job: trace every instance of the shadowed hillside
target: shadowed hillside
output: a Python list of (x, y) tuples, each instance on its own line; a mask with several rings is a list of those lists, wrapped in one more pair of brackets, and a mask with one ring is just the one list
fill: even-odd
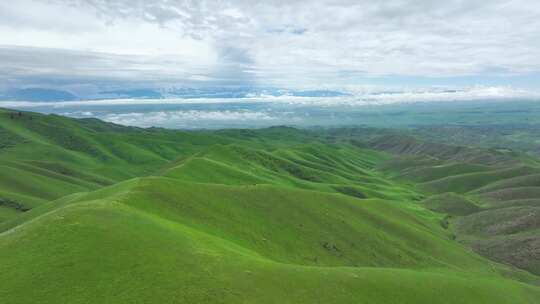
[[(443, 151), (447, 145), (425, 142), (418, 144), (417, 140), (391, 144), (388, 136), (372, 141), (373, 147), (394, 153), (395, 157), (381, 164), (379, 168), (397, 181), (414, 182), (415, 189), (429, 197), (421, 203), (428, 209), (448, 215), (444, 225), (457, 235), (457, 239), (481, 254), (496, 261), (516, 266), (536, 274), (540, 274), (540, 204), (540, 183), (538, 177), (540, 170), (537, 161), (530, 157), (516, 152), (503, 152), (473, 148), (454, 148), (456, 156)], [(471, 156), (472, 151), (480, 150), (479, 157)]]

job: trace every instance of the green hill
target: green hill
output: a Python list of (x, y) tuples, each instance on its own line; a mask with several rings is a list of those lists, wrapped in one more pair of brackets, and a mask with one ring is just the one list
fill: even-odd
[(463, 196), (453, 193), (445, 193), (443, 194), (431, 196), (424, 200), (423, 200), (421, 204), (428, 209), (438, 212), (448, 214), (453, 216), (457, 216), (468, 215), (477, 212), (481, 210), (477, 205), (470, 200)]
[[(509, 209), (490, 209), (475, 193), (451, 194), (431, 197), (399, 170), (417, 170), (404, 163), (405, 157), (371, 149), (336, 133), (326, 140), (323, 132), (280, 127), (259, 130), (181, 131), (129, 128), (92, 120), (76, 120), (58, 116), (2, 110), (0, 114), (0, 132), (7, 134), (0, 149), (0, 248), (0, 298), (7, 303), (413, 303), (540, 303), (540, 289), (537, 285), (536, 265), (530, 257), (523, 266), (499, 256), (490, 256), (474, 246), (479, 237), (507, 237), (507, 233), (517, 232), (520, 238), (535, 237), (537, 226), (533, 220), (510, 228), (516, 218), (523, 217), (534, 207), (521, 207), (512, 214), (500, 213), (483, 216), (484, 212)], [(504, 169), (484, 163), (474, 165), (471, 170), (453, 158), (441, 159), (438, 155), (423, 163), (422, 180), (440, 180), (448, 169), (457, 176), (498, 172)], [(484, 233), (482, 224), (491, 225), (494, 219), (506, 225), (493, 235)], [(419, 163), (427, 143), (415, 151)], [(495, 247), (500, 249), (509, 244), (508, 239)], [(447, 213), (455, 216), (447, 226)], [(504, 264), (516, 265), (531, 272), (514, 268)]]
[[(512, 303), (517, 300), (523, 303), (535, 303), (540, 295), (538, 288), (504, 279), (490, 263), (445, 237), (445, 232), (432, 221), (411, 211), (389, 203), (371, 200), (363, 201), (340, 195), (265, 186), (232, 186), (184, 183), (173, 179), (157, 177), (131, 180), (104, 190), (50, 203), (29, 212), (23, 222), (5, 231), (0, 237), (0, 255), (4, 270), (1, 274), (3, 297), (11, 303), (26, 303), (35, 299), (52, 303), (60, 301), (81, 302), (109, 301), (126, 303), (135, 301), (222, 302), (252, 301), (297, 303), (323, 300), (330, 303), (348, 303), (359, 299), (375, 303), (386, 303), (398, 300), (402, 303), (453, 303), (457, 300), (468, 302)], [(29, 284), (40, 287), (27, 290)]]
[(423, 182), (427, 182), (439, 179), (446, 177), (450, 175), (456, 175), (480, 172), (488, 171), (490, 168), (486, 166), (467, 163), (451, 163), (453, 164), (436, 165), (438, 166), (415, 167), (410, 170), (406, 171), (396, 178), (422, 183)]
[(485, 187), (483, 187), (475, 191), (475, 193), (481, 193), (488, 192), (510, 188), (525, 187), (531, 187), (540, 186), (540, 174), (534, 174), (530, 175), (519, 176), (514, 178), (506, 179), (496, 183), (491, 184)]
[(427, 192), (436, 193), (454, 192), (459, 193), (466, 193), (499, 181), (520, 176), (533, 174), (539, 172), (540, 169), (523, 166), (516, 166), (518, 167), (513, 167), (485, 172), (472, 173), (455, 175), (450, 175), (446, 177), (424, 183), (419, 184), (420, 189)]
[[(537, 163), (528, 157), (517, 154), (505, 154), (503, 163), (488, 164), (485, 160), (501, 158), (499, 151), (485, 150), (480, 153), (481, 157), (461, 158), (467, 162), (456, 163), (456, 157), (449, 157), (444, 153), (436, 151), (435, 147), (444, 148), (446, 145), (415, 142), (415, 146), (419, 146), (423, 149), (408, 148), (405, 152), (387, 144), (377, 148), (391, 151), (396, 156), (378, 166), (391, 178), (408, 183), (427, 197), (419, 204), (429, 209), (447, 215), (442, 222), (455, 235), (456, 239), (482, 255), (499, 262), (515, 266), (538, 275), (540, 271), (538, 264), (540, 257), (540, 214), (537, 209), (540, 205), (540, 195)], [(473, 151), (477, 148), (464, 148), (456, 151)], [(414, 151), (414, 155), (407, 155)]]

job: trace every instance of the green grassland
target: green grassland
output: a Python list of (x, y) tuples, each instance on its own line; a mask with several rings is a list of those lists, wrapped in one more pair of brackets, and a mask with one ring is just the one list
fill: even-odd
[(459, 216), (468, 215), (477, 212), (482, 209), (469, 199), (462, 195), (457, 194), (453, 192), (448, 192), (443, 194), (435, 195), (431, 196), (426, 199), (422, 201), (422, 205), (426, 208), (437, 212), (447, 214), (451, 216)]
[[(391, 147), (383, 137), (383, 146), (375, 141), (375, 146), (392, 153), (396, 156), (378, 166), (395, 180), (406, 182), (419, 181), (411, 186), (428, 197), (420, 204), (431, 210), (448, 215), (444, 223), (456, 236), (457, 240), (492, 260), (518, 267), (537, 275), (540, 274), (540, 181), (538, 175), (540, 168), (537, 161), (524, 154), (516, 152), (502, 152), (494, 150), (486, 150), (481, 154), (492, 153), (494, 156), (472, 157), (462, 158), (462, 162), (456, 162), (456, 156), (446, 157), (447, 153), (424, 148), (431, 143), (419, 141), (411, 147), (411, 141), (395, 142)], [(410, 166), (411, 158), (419, 159), (424, 158), (430, 161)], [(490, 164), (485, 162), (498, 157), (501, 161)], [(441, 174), (441, 168), (449, 168)], [(470, 151), (477, 148), (462, 148)], [(445, 146), (437, 143), (436, 148)]]
[[(528, 159), (478, 150), (478, 156), (466, 148), (452, 147), (454, 155), (423, 143), (421, 148), (403, 149), (389, 144), (389, 138), (351, 138), (344, 135), (279, 127), (257, 130), (231, 130), (190, 132), (123, 127), (94, 120), (76, 120), (57, 116), (1, 110), (0, 115), (0, 134), (4, 134), (0, 151), (0, 285), (0, 299), (6, 303), (404, 303), (540, 303), (540, 289), (534, 259), (523, 265), (485, 254), (474, 240), (495, 237), (507, 247), (509, 242), (499, 239), (511, 230), (522, 238), (538, 236), (535, 222), (499, 229), (495, 235), (484, 226), (523, 217), (533, 211), (523, 208), (507, 216), (503, 208), (494, 209), (483, 195), (500, 189), (486, 188), (492, 185), (523, 185), (519, 182), (502, 183), (523, 174), (534, 174), (535, 164)], [(432, 196), (423, 184), (458, 176), (491, 173), (501, 178), (489, 178), (478, 187), (487, 190)], [(482, 214), (502, 210), (486, 219)], [(504, 168), (493, 160), (504, 160)], [(514, 170), (516, 174), (498, 173)]]

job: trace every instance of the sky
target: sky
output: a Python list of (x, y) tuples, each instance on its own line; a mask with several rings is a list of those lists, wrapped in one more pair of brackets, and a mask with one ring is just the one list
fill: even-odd
[(116, 88), (151, 88), (215, 86), (255, 86), (297, 88), (337, 89), (351, 91), (378, 88), (474, 87), (481, 86), (523, 90), (538, 91), (540, 83), (540, 3), (536, 0), (448, 0), (444, 1), (416, 0), (365, 1), (361, 0), (306, 1), (196, 0), (40, 0), (0, 1), (0, 90), (34, 87), (59, 88), (82, 94)]

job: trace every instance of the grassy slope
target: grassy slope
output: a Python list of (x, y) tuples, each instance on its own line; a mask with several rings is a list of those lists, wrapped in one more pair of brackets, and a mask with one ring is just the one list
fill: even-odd
[(472, 192), (477, 193), (481, 193), (494, 191), (501, 190), (509, 188), (524, 187), (531, 187), (540, 185), (540, 174), (534, 174), (528, 175), (520, 176), (513, 178), (503, 180), (478, 189)]
[(394, 199), (413, 198), (417, 194), (383, 178), (378, 173), (373, 171), (374, 163), (386, 158), (381, 155), (375, 155), (372, 151), (360, 150), (345, 146), (336, 147), (328, 146), (322, 149), (317, 145), (310, 144), (269, 151), (243, 147), (236, 145), (217, 145), (188, 159), (183, 160), (176, 166), (168, 168), (165, 172), (165, 176), (181, 179), (186, 181), (237, 185), (272, 184), (328, 192), (338, 192), (362, 198), (376, 198)]
[(433, 195), (422, 201), (422, 205), (428, 209), (438, 212), (447, 214), (453, 216), (459, 216), (468, 215), (480, 211), (480, 207), (478, 207), (475, 203), (463, 196), (455, 193), (446, 193), (438, 195)]
[[(448, 157), (444, 152), (435, 152), (435, 147), (441, 148), (445, 145), (437, 144), (433, 147), (429, 147), (429, 143), (423, 143), (417, 148), (413, 142), (404, 150), (391, 145), (383, 137), (381, 146), (399, 155), (378, 167), (395, 178), (404, 181), (422, 181), (416, 188), (421, 192), (433, 195), (422, 201), (423, 205), (429, 209), (446, 214), (453, 230), (459, 240), (467, 244), (481, 254), (497, 261), (516, 266), (536, 274), (540, 274), (540, 267), (538, 263), (540, 259), (540, 212), (540, 185), (538, 175), (539, 169), (537, 161), (525, 156), (514, 155), (514, 160), (508, 160), (509, 154), (505, 154), (503, 163), (490, 164), (485, 161), (502, 157), (499, 151), (484, 151), (480, 160), (476, 157), (463, 158), (467, 162), (455, 163), (455, 157)], [(420, 167), (411, 165), (411, 157), (418, 160)], [(429, 162), (421, 162), (423, 157), (429, 159)], [(410, 151), (416, 151), (412, 157)]]
[(14, 200), (30, 208), (50, 200), (59, 198), (65, 195), (77, 192), (95, 190), (105, 185), (109, 185), (122, 180), (152, 173), (176, 158), (191, 155), (207, 146), (227, 140), (213, 135), (159, 130), (145, 130), (118, 126), (92, 119), (84, 120), (76, 120), (54, 115), (43, 115), (25, 112), (21, 113), (0, 109), (0, 199), (4, 198)]
[(423, 183), (418, 186), (426, 192), (437, 193), (453, 192), (462, 193), (466, 193), (502, 180), (535, 173), (539, 172), (540, 169), (523, 166), (516, 166), (518, 167), (513, 167), (485, 172), (473, 173), (466, 174), (452, 175), (439, 179)]
[[(323, 144), (310, 133), (288, 128), (209, 132), (182, 132), (126, 128), (91, 120), (78, 121), (60, 117), (23, 113), (22, 118), (10, 119), (5, 112), (0, 112), (0, 130), (9, 136), (0, 150), (0, 161), (14, 173), (2, 176), (0, 192), (9, 203), (1, 206), (0, 217), (0, 297), (10, 303), (45, 302), (93, 303), (98, 302), (123, 303), (173, 302), (184, 303), (231, 303), (246, 302), (269, 303), (352, 303), (539, 303), (540, 289), (505, 278), (509, 276), (531, 281), (534, 277), (486, 260), (452, 240), (450, 232), (441, 227), (442, 216), (410, 203), (422, 197), (414, 189), (388, 179), (375, 169), (389, 156), (371, 150), (359, 149), (347, 144)], [(18, 205), (33, 209), (23, 213), (14, 211)], [(156, 172), (154, 177), (128, 178), (147, 175)]]
[(0, 235), (0, 259), (3, 263), (1, 295), (11, 303), (26, 303), (38, 299), (44, 302), (92, 303), (105, 301), (126, 303), (141, 302), (235, 303), (239, 302), (286, 303), (349, 303), (359, 301), (374, 303), (537, 303), (540, 291), (534, 287), (504, 279), (497, 274), (489, 263), (444, 237), (444, 232), (431, 222), (406, 210), (381, 201), (363, 201), (340, 195), (265, 186), (229, 186), (186, 183), (171, 179), (157, 177), (133, 180), (95, 193), (74, 196), (31, 210), (25, 222)]
[(455, 175), (473, 173), (487, 171), (490, 169), (488, 166), (479, 165), (462, 163), (458, 163), (453, 164), (449, 164), (435, 166), (415, 167), (406, 171), (401, 174), (396, 178), (408, 180), (421, 183), (421, 182), (425, 182), (432, 181), (446, 177), (450, 175)]

